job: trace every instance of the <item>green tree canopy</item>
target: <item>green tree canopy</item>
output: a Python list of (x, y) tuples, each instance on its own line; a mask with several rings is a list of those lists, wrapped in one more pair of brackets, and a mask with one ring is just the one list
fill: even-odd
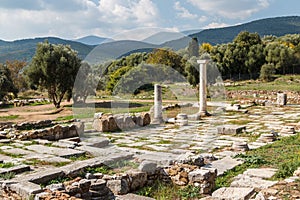
[(76, 77), (78, 70), (79, 70), (81, 61), (78, 57), (77, 52), (72, 49), (69, 45), (65, 45), (59, 44), (58, 45), (50, 44), (47, 40), (43, 43), (39, 43), (37, 46), (36, 52), (32, 60), (32, 61), (27, 69), (26, 73), (32, 83), (40, 86), (47, 89), (49, 98), (51, 99), (56, 108), (59, 108), (62, 100), (66, 92), (71, 93)]
[(2, 64), (0, 64), (0, 99), (1, 101), (4, 100), (8, 93), (13, 93), (15, 97), (17, 96), (17, 92), (18, 92), (17, 88), (14, 86), (13, 81), (11, 77), (11, 73), (7, 66)]

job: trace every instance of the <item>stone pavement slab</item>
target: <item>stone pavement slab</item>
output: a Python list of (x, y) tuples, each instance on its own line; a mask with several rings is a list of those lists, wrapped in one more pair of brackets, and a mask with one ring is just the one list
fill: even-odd
[(277, 169), (271, 168), (260, 168), (258, 169), (247, 169), (243, 174), (253, 177), (256, 177), (264, 179), (268, 179), (272, 177), (277, 171)]
[(241, 174), (236, 177), (235, 177), (233, 182), (231, 183), (231, 187), (246, 187), (251, 188), (264, 189), (272, 186), (276, 184), (279, 181), (274, 181), (264, 180), (258, 177), (251, 177), (247, 175), (243, 174)]
[(232, 187), (224, 187), (217, 190), (212, 193), (212, 197), (221, 200), (246, 200), (250, 199), (253, 194), (255, 193), (254, 188), (233, 187)]
[(231, 157), (228, 156), (216, 161), (214, 161), (211, 163), (204, 166), (208, 168), (213, 168), (217, 169), (217, 175), (219, 176), (225, 174), (223, 173), (243, 163), (243, 161), (231, 158)]
[(32, 151), (33, 151), (44, 154), (49, 154), (56, 155), (60, 157), (66, 157), (77, 156), (84, 155), (85, 153), (85, 151), (83, 151), (72, 149), (65, 148), (51, 147), (40, 145), (29, 145), (31, 146), (26, 146), (26, 148)]

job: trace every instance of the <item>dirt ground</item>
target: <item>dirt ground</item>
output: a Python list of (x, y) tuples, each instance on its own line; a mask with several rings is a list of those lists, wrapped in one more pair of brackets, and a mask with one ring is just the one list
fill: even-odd
[[(19, 117), (15, 119), (8, 121), (15, 122), (23, 122), (27, 121), (27, 122), (31, 121), (46, 120), (54, 120), (58, 118), (59, 117), (68, 116), (73, 114), (72, 109), (72, 107), (70, 107), (71, 103), (67, 102), (63, 102), (60, 109), (56, 109), (53, 104), (42, 105), (34, 106), (24, 106), (20, 107), (8, 108), (0, 109), (0, 117), (5, 117), (7, 116), (18, 115)], [(0, 121), (5, 121), (0, 118)], [(64, 106), (69, 106), (67, 107)]]

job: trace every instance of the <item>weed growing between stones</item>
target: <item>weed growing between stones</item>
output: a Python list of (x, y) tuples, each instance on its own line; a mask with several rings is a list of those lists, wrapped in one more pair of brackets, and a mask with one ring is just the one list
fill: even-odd
[(269, 144), (260, 148), (248, 152), (244, 155), (240, 153), (237, 157), (244, 159), (245, 162), (243, 164), (236, 167), (235, 168), (224, 173), (224, 175), (217, 177), (216, 182), (216, 189), (223, 187), (229, 187), (234, 177), (244, 172), (246, 169), (251, 168), (270, 167), (278, 169), (278, 170), (272, 179), (275, 180), (280, 180), (292, 176), (294, 171), (300, 166), (300, 155), (299, 157), (300, 147), (299, 145), (300, 141), (300, 134), (298, 133), (297, 135), (286, 137), (274, 142), (273, 144)]
[(6, 172), (8, 173), (0, 174), (0, 179), (8, 180), (14, 178), (15, 177), (15, 173), (11, 172)]
[(167, 200), (178, 199), (185, 200), (194, 199), (198, 199), (202, 197), (202, 195), (200, 195), (200, 188), (195, 186), (189, 185), (185, 187), (180, 187), (175, 185), (171, 183), (165, 183), (158, 180), (156, 181), (155, 181), (153, 185), (145, 187), (136, 192), (139, 195), (150, 197), (160, 200)]
[(15, 166), (15, 164), (10, 162), (6, 162), (8, 163), (0, 163), (0, 168), (9, 168)]
[(9, 116), (0, 116), (0, 121), (7, 121), (17, 119), (19, 118), (19, 115), (11, 115)]
[(85, 172), (88, 173), (94, 173), (92, 174), (97, 173), (107, 174), (110, 175), (115, 174), (115, 172), (109, 167), (105, 165), (98, 167), (89, 167), (85, 169)]

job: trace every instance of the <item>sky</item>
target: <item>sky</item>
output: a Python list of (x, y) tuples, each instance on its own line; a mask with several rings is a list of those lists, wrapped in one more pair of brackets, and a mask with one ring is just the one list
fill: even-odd
[(155, 28), (160, 30), (175, 31), (179, 31), (222, 27), (235, 25), (259, 19), (272, 17), (285, 16), (300, 16), (300, 0), (0, 0), (0, 39), (10, 41), (20, 39), (39, 37), (52, 36), (67, 39), (74, 39), (89, 35), (96, 35), (102, 37), (112, 38), (125, 32), (133, 33), (133, 30), (139, 30), (140, 38), (144, 37), (152, 31), (147, 31)]

